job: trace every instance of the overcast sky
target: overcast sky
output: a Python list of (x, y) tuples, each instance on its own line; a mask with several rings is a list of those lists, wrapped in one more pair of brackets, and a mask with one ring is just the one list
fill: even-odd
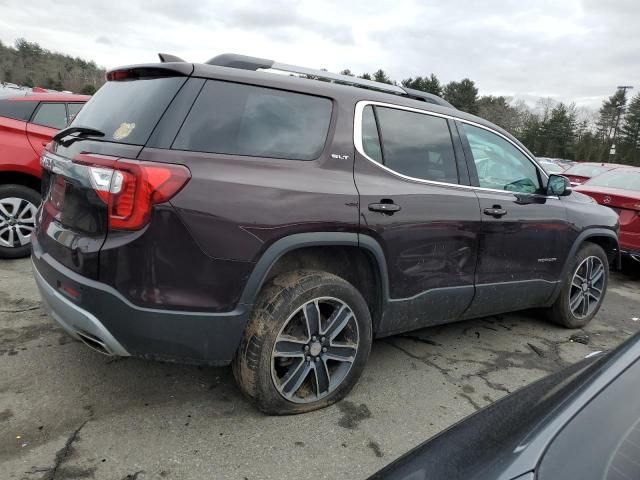
[(503, 94), (527, 99), (550, 96), (559, 100), (574, 101), (580, 106), (598, 107), (602, 99), (612, 93), (617, 85), (633, 85), (640, 91), (640, 0), (545, 0), (534, 2), (497, 0), (467, 1), (356, 0), (331, 2), (299, 0), (228, 1), (200, 0), (192, 2), (117, 0), (102, 1), (42, 0), (0, 0), (0, 41), (11, 44), (21, 36), (44, 47), (88, 59), (108, 68), (124, 64), (156, 61), (156, 52), (173, 53), (191, 61), (204, 61), (220, 53), (231, 52), (271, 58), (282, 62), (337, 71), (347, 68), (358, 74), (382, 68), (395, 80), (433, 72), (444, 82), (468, 77), (475, 81), (482, 94)]

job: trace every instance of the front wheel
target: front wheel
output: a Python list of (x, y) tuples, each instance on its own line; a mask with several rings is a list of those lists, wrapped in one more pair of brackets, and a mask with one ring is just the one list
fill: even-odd
[(568, 328), (581, 328), (590, 322), (600, 309), (606, 292), (609, 276), (609, 265), (608, 258), (604, 250), (599, 245), (591, 243), (585, 243), (578, 252), (565, 280), (560, 294), (548, 312), (550, 318), (553, 322)]
[(0, 190), (0, 258), (19, 258), (28, 256), (31, 250), (30, 237), (35, 228), (36, 211), (40, 202), (40, 197), (39, 193), (28, 187), (21, 185), (1, 185)]
[(270, 414), (292, 414), (310, 411), (327, 406), (341, 399), (350, 391), (362, 372), (370, 351), (372, 339), (371, 319), (367, 304), (357, 289), (341, 278), (325, 272), (300, 270), (277, 276), (261, 292), (233, 363), (233, 371), (240, 388), (254, 401), (260, 410)]

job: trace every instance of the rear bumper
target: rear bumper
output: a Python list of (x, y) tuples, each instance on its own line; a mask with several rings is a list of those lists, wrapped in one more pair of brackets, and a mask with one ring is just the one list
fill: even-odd
[(45, 281), (34, 265), (33, 269), (35, 280), (41, 296), (43, 307), (48, 314), (61, 325), (64, 330), (73, 337), (84, 342), (96, 350), (109, 355), (126, 356), (130, 355), (124, 347), (117, 341), (100, 321), (89, 312), (79, 307), (65, 297)]
[(640, 250), (631, 249), (627, 249), (623, 247), (621, 249), (621, 255), (624, 257), (630, 258), (635, 261), (640, 262)]
[[(35, 279), (41, 295), (44, 308), (69, 334), (97, 350), (110, 355), (131, 356), (189, 363), (216, 365), (225, 365), (230, 363), (240, 342), (246, 322), (247, 312), (243, 305), (232, 312), (220, 313), (198, 312), (143, 308), (135, 305), (110, 286), (81, 276), (61, 264), (40, 249), (36, 241), (33, 246), (32, 260)], [(61, 287), (80, 293), (76, 298), (72, 298), (62, 291)]]

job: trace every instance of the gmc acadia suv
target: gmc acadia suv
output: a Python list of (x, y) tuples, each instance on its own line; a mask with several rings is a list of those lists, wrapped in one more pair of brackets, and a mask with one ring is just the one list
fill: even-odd
[[(43, 154), (43, 203), (38, 211), (33, 246), (34, 274), (47, 310), (70, 334), (102, 353), (217, 365), (231, 364), (239, 386), (263, 411), (273, 414), (299, 413), (326, 406), (344, 397), (361, 375), (374, 339), (434, 325), (535, 307), (544, 308), (550, 320), (570, 328), (582, 327), (596, 315), (605, 294), (610, 264), (618, 259), (617, 214), (570, 189), (567, 178), (546, 174), (526, 148), (505, 131), (480, 118), (458, 111), (438, 97), (404, 88), (227, 53), (202, 64), (187, 63), (176, 57), (161, 54), (162, 63), (122, 67), (108, 72), (108, 80)], [(260, 70), (282, 70), (303, 76), (277, 74)]]

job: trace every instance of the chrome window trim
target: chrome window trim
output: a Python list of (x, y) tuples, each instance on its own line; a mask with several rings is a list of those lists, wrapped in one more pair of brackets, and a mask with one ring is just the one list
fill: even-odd
[(470, 189), (476, 191), (484, 191), (512, 195), (526, 195), (547, 198), (552, 198), (559, 199), (559, 196), (550, 196), (539, 194), (532, 194), (521, 192), (512, 192), (504, 190), (486, 188), (477, 186), (465, 185), (422, 179), (405, 175), (395, 171), (371, 158), (365, 153), (362, 141), (362, 116), (364, 108), (370, 105), (391, 108), (443, 118), (461, 122), (481, 128), (497, 135), (507, 141), (519, 150), (526, 158), (530, 160), (542, 175), (542, 176), (548, 180), (548, 176), (542, 167), (519, 146), (503, 134), (484, 125), (471, 121), (450, 115), (409, 107), (377, 101), (373, 101), (363, 100), (356, 103), (354, 119), (354, 132), (353, 137), (354, 145), (359, 154), (380, 168), (398, 177), (411, 182), (464, 189)]

